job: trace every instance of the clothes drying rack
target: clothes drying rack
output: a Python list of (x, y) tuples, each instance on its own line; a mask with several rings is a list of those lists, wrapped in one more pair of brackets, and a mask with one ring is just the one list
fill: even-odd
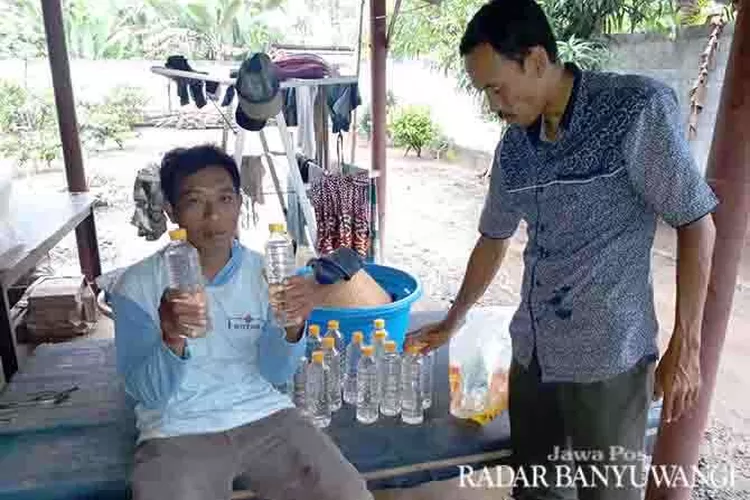
[[(306, 188), (298, 168), (295, 150), (282, 109), (272, 120), (280, 135), (290, 172), (291, 187), (301, 207), (304, 229), (313, 254), (317, 256), (316, 244), (317, 240), (317, 224), (314, 210), (307, 194)], [(181, 78), (213, 82), (224, 85), (232, 85), (236, 84), (236, 79), (212, 74), (170, 69), (158, 66), (152, 66), (150, 72), (170, 78)], [(281, 88), (315, 87), (357, 83), (357, 76), (338, 76), (319, 79), (289, 79), (281, 82)], [(282, 209), (287, 213), (277, 172), (274, 167), (273, 154), (269, 147), (264, 128), (257, 132), (262, 146)], [(241, 166), (248, 131), (238, 126), (235, 131), (232, 125), (233, 130), (236, 134), (235, 145), (233, 155), (237, 164)], [(223, 112), (222, 114), (225, 120), (223, 133), (225, 137), (231, 126)], [(225, 149), (227, 141), (223, 141)]]

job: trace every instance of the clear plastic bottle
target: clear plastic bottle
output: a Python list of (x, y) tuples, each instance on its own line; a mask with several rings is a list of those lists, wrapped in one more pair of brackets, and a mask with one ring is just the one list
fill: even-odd
[(328, 368), (325, 364), (323, 351), (315, 351), (312, 355), (312, 361), (307, 370), (306, 391), (307, 409), (307, 414), (317, 428), (324, 428), (329, 426), (331, 421), (331, 408), (328, 389), (326, 382), (328, 378)]
[[(265, 247), (265, 271), (270, 293), (274, 294), (283, 288), (285, 280), (294, 274), (295, 270), (295, 262), (293, 242), (287, 235), (283, 224), (269, 224), (270, 235)], [(281, 312), (277, 311), (277, 319), (280, 326), (284, 327), (291, 326), (293, 322)]]
[(421, 385), (422, 377), (422, 356), (417, 346), (410, 346), (406, 354), (403, 359), (402, 366), (401, 417), (404, 423), (416, 425), (422, 423), (424, 419), (424, 410), (422, 400), (422, 389)]
[(400, 397), (401, 391), (401, 357), (397, 350), (397, 346), (395, 341), (390, 340), (385, 343), (385, 354), (382, 361), (383, 387), (383, 397), (380, 406), (380, 413), (386, 416), (396, 416), (400, 413), (401, 405), (401, 401)]
[(325, 337), (323, 340), (323, 350), (325, 358), (325, 363), (329, 369), (328, 389), (330, 396), (330, 403), (332, 412), (338, 411), (342, 405), (342, 388), (340, 366), (340, 355), (335, 346), (335, 339), (331, 337)]
[(345, 363), (346, 369), (344, 376), (344, 390), (343, 399), (346, 404), (356, 405), (357, 400), (357, 370), (359, 361), (361, 357), (361, 352), (364, 339), (363, 332), (357, 331), (352, 334), (352, 340), (346, 349)]
[(306, 344), (305, 355), (309, 363), (312, 358), (312, 353), (317, 350), (322, 350), (322, 343), (320, 335), (320, 326), (316, 324), (311, 324), (308, 328), (308, 335), (306, 340)]
[(342, 374), (346, 372), (345, 361), (345, 357), (344, 355), (346, 347), (344, 339), (340, 329), (340, 323), (336, 320), (329, 320), (327, 326), (327, 330), (324, 337), (331, 337), (335, 339), (335, 346), (338, 352), (341, 354), (340, 359), (340, 373)]
[(378, 372), (378, 400), (382, 401), (383, 381), (382, 360), (385, 354), (385, 344), (387, 340), (387, 332), (384, 330), (376, 330), (373, 335), (373, 340), (374, 356)]
[(292, 379), (292, 384), (293, 388), (292, 395), (293, 402), (298, 409), (304, 414), (307, 414), (306, 388), (306, 379), (308, 363), (306, 357), (300, 357), (297, 363), (297, 366)]
[[(169, 288), (178, 291), (188, 293), (198, 302), (207, 306), (203, 285), (204, 281), (198, 251), (187, 240), (187, 233), (185, 229), (181, 228), (168, 232), (171, 240), (165, 251), (165, 257), (167, 265), (169, 281)], [(207, 328), (190, 327), (189, 337), (204, 337), (210, 326), (207, 315)]]
[(371, 336), (369, 340), (372, 343), (374, 340), (375, 332), (380, 330), (385, 331), (386, 331), (386, 338), (387, 336), (386, 323), (384, 319), (375, 319), (373, 322), (373, 328)]
[(357, 378), (358, 393), (357, 398), (356, 418), (358, 422), (365, 424), (370, 424), (377, 421), (379, 414), (377, 394), (377, 370), (374, 357), (374, 351), (373, 346), (369, 345), (362, 348), (362, 355), (358, 363)]
[(435, 355), (434, 351), (430, 351), (425, 355), (423, 355), (422, 380), (422, 402), (424, 410), (431, 408), (433, 388), (433, 376)]

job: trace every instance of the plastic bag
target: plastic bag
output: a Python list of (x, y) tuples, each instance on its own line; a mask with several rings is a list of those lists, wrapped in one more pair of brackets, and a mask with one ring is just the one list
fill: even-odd
[(508, 408), (508, 376), (512, 355), (509, 325), (515, 311), (513, 307), (474, 308), (468, 315), (465, 323), (456, 335), (451, 339), (449, 350), (450, 413), (460, 419), (468, 419), (484, 425)]

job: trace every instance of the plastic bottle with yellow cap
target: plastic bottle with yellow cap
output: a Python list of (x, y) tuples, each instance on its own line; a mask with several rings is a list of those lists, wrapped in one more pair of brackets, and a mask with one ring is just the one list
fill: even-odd
[[(327, 331), (324, 337), (325, 338), (329, 337), (334, 338), (337, 351), (342, 354), (344, 353), (346, 348), (344, 339), (340, 329), (340, 323), (336, 320), (329, 320), (327, 324)], [(340, 373), (345, 373), (346, 369), (344, 355), (340, 356), (340, 365), (339, 367)]]
[(270, 291), (274, 299), (272, 303), (280, 326), (285, 327), (294, 325), (294, 318), (287, 318), (285, 313), (284, 286), (286, 279), (293, 275), (295, 271), (295, 260), (293, 243), (286, 233), (283, 224), (274, 223), (269, 225), (270, 236), (265, 246), (265, 272)]
[(362, 347), (362, 355), (358, 364), (357, 376), (358, 394), (357, 399), (356, 418), (358, 422), (365, 424), (371, 424), (377, 421), (379, 416), (379, 402), (377, 393), (378, 387), (378, 375), (377, 368), (374, 357), (374, 349), (372, 345)]
[[(189, 294), (197, 302), (207, 308), (206, 297), (203, 288), (204, 280), (198, 252), (187, 240), (187, 231), (182, 228), (169, 231), (170, 241), (164, 253), (169, 281), (169, 289)], [(204, 337), (210, 325), (207, 318), (207, 327), (202, 327), (183, 325), (185, 338)]]
[(327, 381), (327, 385), (330, 397), (331, 412), (337, 412), (342, 406), (342, 380), (340, 368), (340, 354), (335, 346), (335, 339), (331, 337), (327, 337), (323, 339), (323, 347), (325, 363), (329, 369), (328, 373), (329, 377)]
[(307, 370), (305, 388), (307, 407), (307, 415), (315, 426), (319, 428), (324, 428), (329, 426), (331, 421), (331, 414), (330, 395), (326, 383), (329, 376), (327, 367), (324, 360), (324, 352), (319, 350), (312, 353), (312, 361)]
[(401, 408), (401, 358), (397, 350), (396, 341), (390, 340), (385, 343), (385, 354), (381, 362), (382, 366), (381, 372), (382, 396), (380, 407), (380, 412), (385, 416), (397, 416)]
[(344, 376), (344, 389), (343, 394), (344, 402), (355, 406), (357, 398), (357, 367), (361, 356), (364, 339), (364, 334), (360, 331), (355, 331), (352, 335), (352, 339), (350, 343), (346, 348), (345, 363), (346, 370)]
[(418, 346), (409, 346), (406, 354), (403, 359), (402, 368), (401, 411), (401, 418), (404, 423), (415, 425), (421, 424), (424, 419), (424, 411), (422, 399), (423, 395), (422, 388), (422, 368), (423, 360)]

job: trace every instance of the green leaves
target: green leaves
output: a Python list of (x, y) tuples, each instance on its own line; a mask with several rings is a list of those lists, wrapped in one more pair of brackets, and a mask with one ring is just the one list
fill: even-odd
[(405, 155), (411, 150), (415, 151), (418, 157), (421, 157), (423, 148), (433, 143), (438, 138), (439, 134), (437, 127), (433, 122), (428, 108), (417, 106), (407, 106), (396, 111), (390, 125), (391, 133), (394, 142), (397, 146), (406, 148)]

